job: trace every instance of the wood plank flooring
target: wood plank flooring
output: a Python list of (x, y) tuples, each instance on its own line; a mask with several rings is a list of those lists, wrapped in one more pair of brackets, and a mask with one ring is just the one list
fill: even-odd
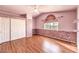
[(46, 37), (38, 35), (33, 35), (33, 37), (27, 38), (18, 39), (13, 41), (7, 42), (0, 44), (0, 53), (73, 53), (77, 51), (77, 49), (76, 44), (66, 42), (58, 40), (59, 39), (53, 39)]

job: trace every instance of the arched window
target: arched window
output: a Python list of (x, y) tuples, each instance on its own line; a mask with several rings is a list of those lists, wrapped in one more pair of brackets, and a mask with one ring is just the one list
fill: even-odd
[(56, 17), (53, 15), (51, 14), (47, 16), (45, 20), (45, 22), (52, 21), (56, 21)]
[(45, 20), (44, 27), (44, 29), (53, 30), (58, 30), (58, 21), (57, 21), (55, 16), (53, 15), (48, 15)]

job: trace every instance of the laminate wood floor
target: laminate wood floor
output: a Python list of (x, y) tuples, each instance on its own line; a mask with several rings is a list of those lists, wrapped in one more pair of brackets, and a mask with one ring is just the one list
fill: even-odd
[(3, 53), (75, 53), (77, 50), (76, 44), (66, 42), (56, 39), (49, 38), (44, 36), (37, 35), (33, 35), (33, 37), (27, 38), (23, 38), (11, 41), (0, 44), (0, 52)]

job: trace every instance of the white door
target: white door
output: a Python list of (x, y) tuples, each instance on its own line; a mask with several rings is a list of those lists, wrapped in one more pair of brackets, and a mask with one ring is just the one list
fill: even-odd
[(12, 19), (4, 17), (0, 17), (0, 43), (7, 42), (8, 41), (17, 39), (22, 38), (26, 36), (26, 31), (25, 28), (26, 30), (25, 24), (25, 20), (19, 19), (14, 19), (10, 18)]
[(10, 19), (5, 17), (0, 17), (0, 43), (2, 43), (10, 40)]
[(26, 32), (25, 31), (25, 20), (21, 19), (11, 19), (11, 40), (13, 40), (25, 37)]

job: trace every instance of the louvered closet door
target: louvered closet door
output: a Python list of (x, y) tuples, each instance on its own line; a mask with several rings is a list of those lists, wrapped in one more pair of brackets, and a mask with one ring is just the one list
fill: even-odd
[(1, 43), (5, 42), (10, 41), (10, 19), (6, 17), (0, 17), (0, 43)]
[(25, 20), (21, 19), (11, 19), (11, 40), (14, 40), (25, 37), (26, 32), (25, 31)]

